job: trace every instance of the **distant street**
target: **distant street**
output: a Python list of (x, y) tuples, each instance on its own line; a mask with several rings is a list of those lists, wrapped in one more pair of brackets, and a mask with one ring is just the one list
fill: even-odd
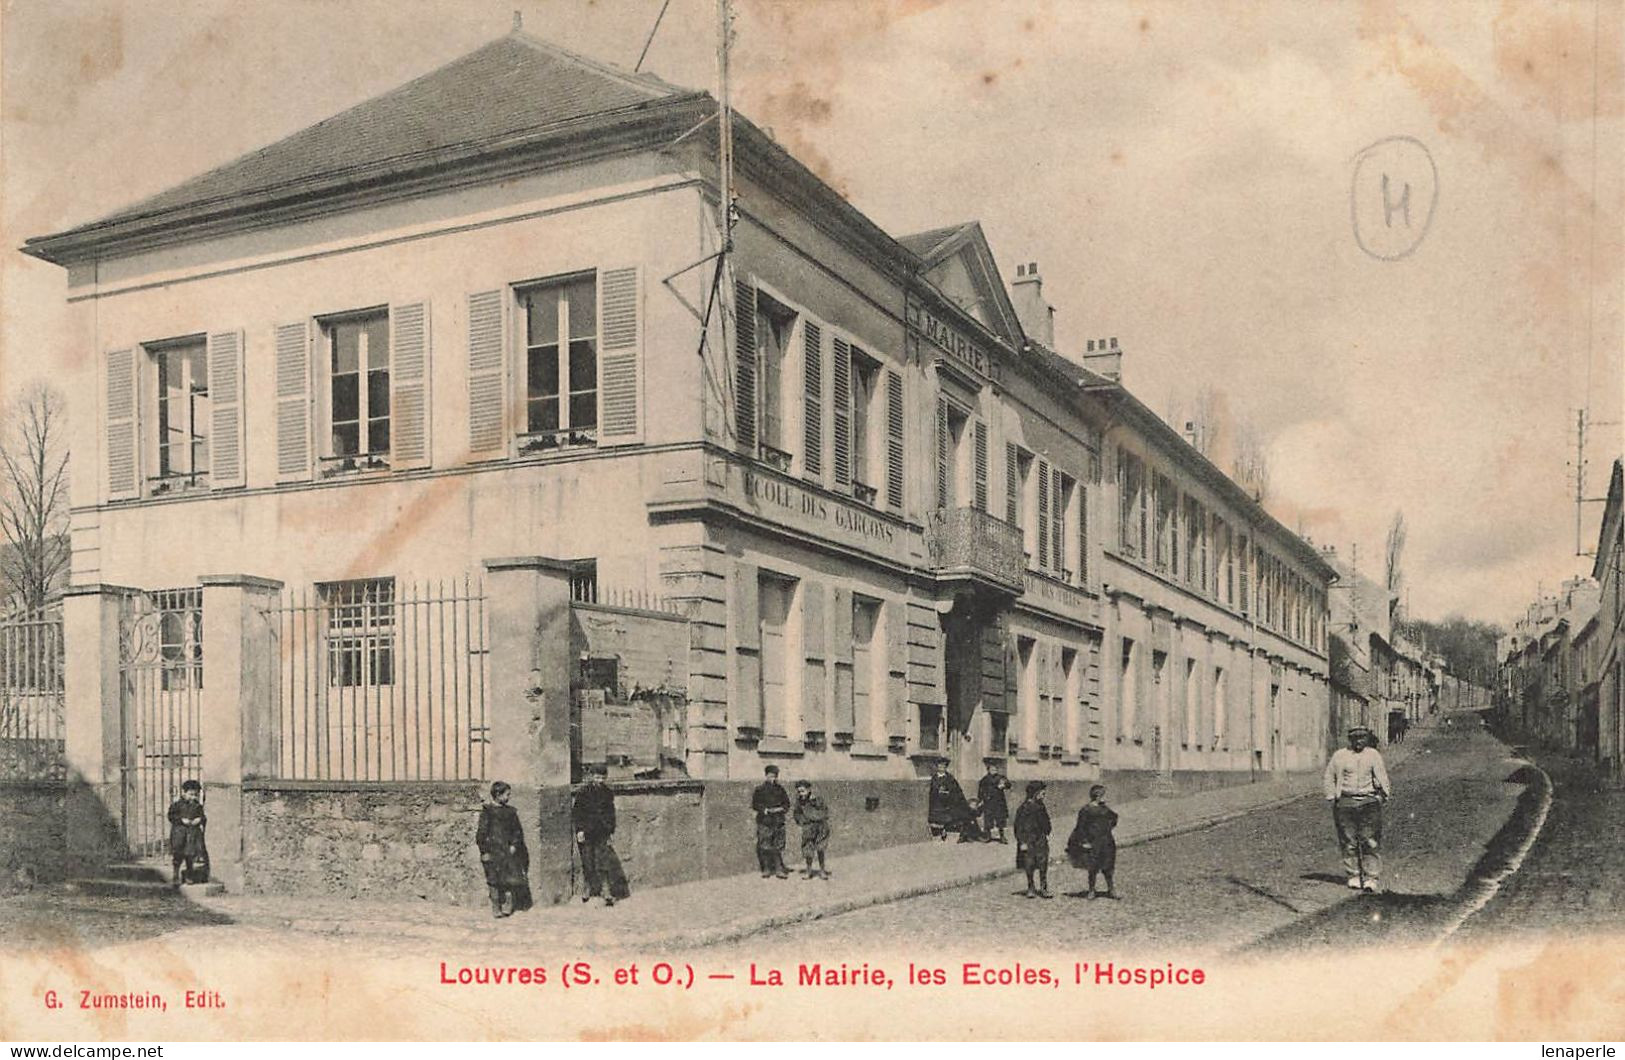
[[(1333, 923), (1356, 917), (1366, 938), (1425, 938), (1443, 923), (1461, 886), (1511, 811), (1523, 787), (1507, 780), (1517, 767), (1469, 714), (1460, 727), (1412, 730), (1416, 751), (1393, 771), (1397, 793), (1385, 811), (1388, 894), (1358, 898), (1343, 885), (1329, 808), (1314, 796), (1215, 827), (1121, 850), (1118, 865), (1119, 901), (1080, 899), (1085, 876), (1058, 859), (1051, 873), (1052, 901), (1025, 899), (1016, 877), (866, 909), (777, 931), (734, 947), (742, 959), (781, 948), (788, 953), (835, 953), (906, 946), (909, 952), (941, 953), (1111, 946), (1115, 954), (1223, 952), (1249, 947), (1294, 946), (1326, 941)], [(1056, 830), (1051, 847), (1059, 855), (1077, 807), (1051, 806)]]

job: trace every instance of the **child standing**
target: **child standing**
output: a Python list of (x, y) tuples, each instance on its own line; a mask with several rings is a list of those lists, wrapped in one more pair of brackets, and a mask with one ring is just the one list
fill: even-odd
[[(826, 851), (831, 832), (828, 809), (822, 798), (813, 793), (810, 781), (803, 779), (796, 782), (796, 801), (793, 812), (795, 821), (801, 827), (801, 847), (806, 866), (803, 875), (805, 879), (820, 878), (827, 880), (831, 877), (825, 865)], [(813, 868), (815, 857), (818, 865), (816, 872)]]
[[(1017, 858), (1018, 867), (1025, 872), (1027, 883), (1026, 897), (1051, 898), (1047, 883), (1051, 822), (1042, 798), (1044, 782), (1034, 780), (1026, 784), (1026, 798), (1016, 811), (1013, 825), (1018, 847)], [(1038, 888), (1033, 887), (1035, 872), (1038, 878)]]
[(1086, 870), (1088, 874), (1087, 898), (1095, 899), (1097, 875), (1104, 875), (1106, 889), (1102, 897), (1116, 899), (1113, 882), (1115, 863), (1115, 839), (1112, 833), (1119, 816), (1103, 801), (1107, 790), (1101, 785), (1093, 785), (1090, 790), (1090, 802), (1079, 811), (1076, 826), (1068, 843), (1069, 859), (1075, 867)]
[(173, 885), (178, 887), (182, 884), (208, 882), (208, 858), (204, 835), (206, 816), (200, 801), (201, 786), (198, 781), (189, 779), (181, 784), (180, 797), (170, 806), (167, 816), (171, 826), (169, 841), (173, 874)]
[(501, 918), (530, 907), (528, 876), (529, 858), (517, 810), (508, 804), (511, 797), (511, 785), (497, 780), (490, 789), (491, 802), (482, 806), (475, 839), (488, 887), (493, 917)]

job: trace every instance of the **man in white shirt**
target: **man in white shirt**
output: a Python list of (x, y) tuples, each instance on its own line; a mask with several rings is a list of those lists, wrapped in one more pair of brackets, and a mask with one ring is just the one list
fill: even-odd
[(1365, 726), (1353, 726), (1348, 731), (1349, 746), (1333, 753), (1324, 773), (1323, 781), (1325, 798), (1332, 803), (1337, 836), (1342, 853), (1348, 888), (1380, 892), (1381, 862), (1380, 849), (1382, 804), (1393, 791), (1381, 754), (1375, 749), (1375, 735)]

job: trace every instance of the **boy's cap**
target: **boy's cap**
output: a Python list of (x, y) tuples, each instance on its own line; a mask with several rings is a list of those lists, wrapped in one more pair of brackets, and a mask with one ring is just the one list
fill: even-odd
[(1027, 795), (1031, 796), (1044, 790), (1046, 786), (1044, 782), (1036, 780), (1028, 782), (1025, 789)]
[(805, 789), (810, 790), (812, 786), (811, 781), (803, 779), (795, 782), (795, 787), (799, 789)]
[(187, 780), (182, 783), (180, 787), (182, 791), (194, 790), (201, 791), (201, 783), (195, 780)]
[(765, 767), (764, 774), (776, 776), (780, 773), (779, 767), (775, 765), (769, 765)]

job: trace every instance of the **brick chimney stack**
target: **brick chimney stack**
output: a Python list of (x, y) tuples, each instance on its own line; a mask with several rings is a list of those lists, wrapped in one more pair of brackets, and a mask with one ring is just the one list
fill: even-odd
[(1012, 284), (1012, 301), (1022, 328), (1028, 338), (1050, 349), (1054, 349), (1054, 310), (1042, 296), (1042, 283), (1037, 262), (1018, 265), (1016, 277)]
[(1122, 379), (1122, 354), (1116, 337), (1087, 340), (1086, 350), (1082, 358), (1084, 366), (1108, 379), (1121, 383)]

